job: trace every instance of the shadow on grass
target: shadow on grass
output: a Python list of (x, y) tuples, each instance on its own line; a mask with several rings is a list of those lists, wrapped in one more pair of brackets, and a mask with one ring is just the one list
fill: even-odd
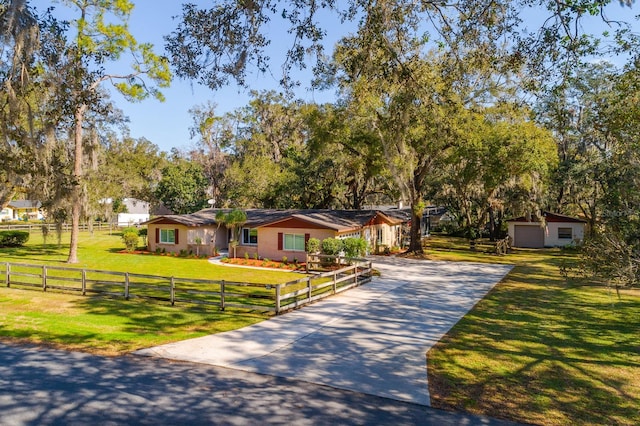
[[(15, 259), (20, 263), (24, 263), (27, 261), (34, 261), (40, 263), (66, 263), (69, 247), (68, 245), (63, 244), (59, 246), (55, 244), (40, 245), (33, 245), (21, 247), (5, 248), (2, 249), (2, 255), (3, 259)], [(57, 259), (51, 257), (53, 257), (60, 257)]]
[(76, 305), (88, 315), (98, 318), (118, 318), (125, 321), (121, 324), (122, 332), (131, 334), (134, 340), (142, 336), (147, 336), (155, 344), (158, 339), (163, 343), (236, 329), (267, 319), (268, 315), (252, 311), (233, 310), (221, 311), (216, 307), (183, 304), (172, 306), (167, 302), (138, 299), (126, 300), (116, 298), (92, 297), (76, 301)]
[(529, 423), (562, 424), (640, 424), (640, 392), (637, 384), (640, 379), (640, 344), (637, 339), (640, 314), (640, 297), (628, 297), (613, 304), (602, 288), (569, 288), (557, 272), (557, 258), (534, 262), (529, 266), (519, 266), (463, 319), (454, 328), (429, 354), (429, 380), (433, 406), (442, 408), (467, 410)]
[[(25, 309), (6, 313), (4, 324), (0, 324), (0, 339), (23, 343), (35, 343), (57, 348), (107, 355), (118, 355), (142, 348), (240, 328), (267, 319), (268, 315), (250, 311), (244, 311), (237, 309), (222, 311), (214, 307), (182, 304), (173, 306), (166, 302), (139, 299), (127, 300), (121, 298), (73, 296), (58, 302), (60, 308), (52, 308), (43, 316), (37, 308), (32, 312), (27, 304)], [(39, 294), (29, 291), (25, 293), (28, 297)], [(18, 299), (18, 303), (29, 303), (29, 299), (25, 302)]]

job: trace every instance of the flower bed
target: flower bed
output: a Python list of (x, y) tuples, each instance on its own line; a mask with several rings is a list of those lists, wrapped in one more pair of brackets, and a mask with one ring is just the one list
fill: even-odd
[(254, 267), (263, 267), (277, 269), (297, 270), (304, 271), (307, 269), (304, 263), (286, 263), (279, 261), (275, 261), (267, 259), (257, 259), (235, 258), (223, 258), (220, 262), (243, 266)]

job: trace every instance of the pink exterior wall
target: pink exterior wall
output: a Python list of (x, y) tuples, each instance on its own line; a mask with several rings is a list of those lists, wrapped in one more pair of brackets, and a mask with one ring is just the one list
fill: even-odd
[(263, 227), (265, 228), (258, 228), (258, 253), (261, 258), (268, 258), (274, 260), (281, 260), (284, 255), (290, 262), (295, 258), (301, 262), (306, 261), (306, 255), (305, 251), (294, 251), (278, 250), (278, 233), (289, 234), (309, 234), (311, 238), (316, 238), (322, 241), (327, 238), (334, 238), (338, 235), (335, 231), (327, 229), (290, 228)]
[[(156, 251), (156, 249), (164, 250), (167, 252), (178, 253), (182, 250), (188, 250), (187, 227), (183, 225), (171, 224), (148, 224), (148, 251)], [(156, 229), (171, 229), (178, 230), (178, 244), (170, 244), (156, 243)]]
[[(203, 255), (213, 255), (214, 250), (213, 239), (215, 234), (215, 246), (219, 249), (225, 249), (228, 247), (227, 234), (227, 230), (224, 226), (219, 229), (215, 226), (197, 227), (188, 227), (184, 225), (166, 223), (166, 224), (148, 224), (148, 250), (154, 252), (158, 249), (173, 253), (178, 253), (182, 250)], [(156, 229), (171, 229), (178, 230), (178, 244), (170, 244), (156, 243)], [(198, 248), (195, 239), (195, 231), (201, 231), (196, 234), (203, 240)]]

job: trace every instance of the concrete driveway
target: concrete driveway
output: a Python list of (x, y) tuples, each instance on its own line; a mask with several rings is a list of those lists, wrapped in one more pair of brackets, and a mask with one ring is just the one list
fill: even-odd
[(422, 405), (430, 405), (427, 379), (426, 352), (498, 282), (510, 271), (512, 266), (469, 263), (418, 261), (390, 257), (374, 258), (374, 267), (381, 271), (382, 276), (363, 286), (321, 301), (298, 310), (242, 329), (141, 350), (135, 354), (208, 364), (279, 377), (290, 378)]

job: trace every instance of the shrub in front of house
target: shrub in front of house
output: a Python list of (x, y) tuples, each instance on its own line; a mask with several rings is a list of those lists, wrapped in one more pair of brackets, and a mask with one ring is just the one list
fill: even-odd
[(358, 257), (366, 255), (367, 249), (367, 241), (363, 238), (347, 238), (343, 240), (345, 256), (352, 258)]
[(139, 240), (139, 236), (138, 229), (133, 227), (129, 227), (124, 229), (122, 235), (122, 239), (125, 245), (127, 251), (132, 252), (136, 250)]
[(321, 241), (317, 238), (310, 238), (307, 242), (307, 246), (306, 248), (308, 253), (313, 254), (320, 252), (321, 246)]
[(29, 232), (25, 231), (7, 230), (9, 231), (0, 231), (0, 246), (5, 247), (16, 247), (23, 246), (29, 239)]
[(323, 240), (321, 245), (323, 253), (327, 255), (336, 256), (344, 249), (343, 240), (335, 238), (328, 238)]

